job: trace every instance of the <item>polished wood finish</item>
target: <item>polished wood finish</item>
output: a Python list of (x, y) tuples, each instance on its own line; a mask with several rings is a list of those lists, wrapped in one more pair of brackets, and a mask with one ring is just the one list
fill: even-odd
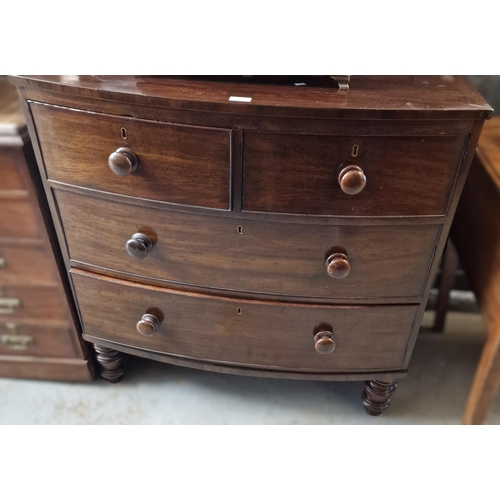
[[(141, 120), (121, 116), (103, 115), (83, 111), (61, 108), (32, 102), (30, 106), (38, 132), (48, 179), (119, 194), (180, 204), (200, 206), (227, 210), (229, 206), (230, 149), (231, 131), (214, 128), (197, 127)], [(124, 177), (119, 176), (109, 168), (108, 157), (120, 147), (130, 148), (137, 156), (139, 164), (136, 171)], [(122, 127), (127, 131), (126, 140), (122, 136)]]
[(99, 364), (101, 377), (111, 383), (118, 383), (123, 377), (124, 371), (123, 367), (124, 361), (123, 355), (119, 352), (109, 348), (95, 344), (94, 345), (97, 361)]
[(80, 349), (80, 340), (74, 330), (52, 252), (46, 228), (42, 219), (33, 180), (39, 174), (35, 171), (29, 176), (26, 163), (33, 162), (33, 153), (20, 107), (15, 87), (8, 84), (7, 79), (0, 77), (0, 377), (45, 378), (61, 380), (91, 380), (91, 373)]
[[(205, 287), (272, 294), (329, 298), (364, 297), (418, 297), (421, 293), (439, 233), (439, 226), (367, 226), (305, 225), (300, 227), (301, 239), (297, 241), (297, 224), (279, 223), (190, 214), (174, 211), (163, 211), (124, 204), (113, 200), (96, 199), (64, 190), (56, 190), (55, 194), (71, 258), (74, 263), (85, 263), (134, 275)], [(343, 279), (331, 279), (325, 264), (327, 259), (339, 246), (348, 257), (352, 271)], [(125, 243), (136, 230), (146, 235), (155, 243), (145, 259), (130, 258), (125, 249)], [(334, 265), (338, 264), (339, 272), (345, 273), (347, 267), (339, 260)], [(124, 210), (131, 217), (123, 218)]]
[(391, 382), (386, 382), (378, 380), (371, 380), (366, 382), (365, 389), (362, 395), (362, 401), (366, 412), (372, 416), (378, 416), (389, 407), (390, 402), (390, 398), (394, 395), (398, 380)]
[(496, 176), (500, 169), (500, 120), (496, 117), (486, 124), (463, 194), (452, 229), (452, 237), (469, 283), (476, 296), (487, 330), (487, 338), (472, 386), (463, 418), (464, 424), (479, 424), (483, 423), (500, 386), (500, 217), (500, 185)]
[(144, 314), (141, 319), (136, 326), (138, 332), (142, 335), (147, 337), (156, 334), (161, 325), (161, 320), (153, 314)]
[[(162, 108), (233, 114), (335, 119), (342, 118), (395, 120), (467, 120), (481, 120), (491, 116), (491, 109), (478, 93), (474, 92), (464, 78), (450, 76), (418, 76), (406, 78), (381, 76), (352, 76), (348, 93), (339, 92), (337, 84), (328, 77), (324, 77), (318, 82), (302, 87), (295, 86), (293, 80), (276, 83), (276, 77), (258, 78), (255, 82), (232, 77), (227, 78), (173, 77), (168, 78), (117, 76), (65, 76), (50, 75), (11, 78), (20, 87), (67, 95), (72, 103), (81, 98), (101, 99), (138, 105), (146, 104), (156, 112), (156, 108)], [(247, 96), (253, 98), (250, 103), (228, 101), (230, 96)]]
[[(350, 195), (354, 195), (358, 194), (363, 191), (366, 186), (367, 179), (362, 169), (356, 165), (347, 165), (339, 172), (338, 180), (340, 187), (344, 193)], [(352, 146), (355, 150), (357, 152), (359, 145)]]
[[(121, 147), (111, 154), (108, 159), (108, 164), (113, 173), (121, 177), (124, 177), (136, 171), (139, 165), (139, 161), (137, 157), (133, 151), (128, 148)], [(123, 127), (121, 130), (125, 130)]]
[(333, 332), (324, 330), (318, 332), (314, 337), (315, 347), (316, 351), (321, 354), (331, 354), (335, 350), (336, 346), (335, 338)]
[(126, 242), (125, 248), (128, 254), (132, 257), (136, 259), (144, 259), (153, 248), (153, 243), (151, 239), (146, 235), (142, 233), (136, 233)]
[[(308, 372), (325, 372), (388, 371), (401, 369), (402, 353), (407, 342), (417, 308), (412, 306), (334, 307), (315, 305), (303, 305), (217, 298), (200, 294), (176, 292), (163, 288), (140, 285), (72, 269), (72, 276), (82, 317), (84, 332), (105, 340), (182, 357), (221, 363), (279, 370), (289, 369)], [(334, 331), (337, 348), (333, 356), (321, 356), (316, 352), (314, 340), (315, 330), (321, 324), (330, 324)], [(146, 313), (164, 316), (156, 335), (145, 337), (137, 332), (136, 323)]]
[[(436, 215), (446, 214), (450, 196), (466, 143), (466, 136), (426, 137), (358, 137), (299, 135), (253, 132), (246, 132), (244, 138), (244, 200), (243, 207), (244, 211), (320, 215), (367, 216), (397, 216)], [(357, 163), (367, 180), (364, 189), (360, 190), (355, 181), (351, 193), (345, 194), (337, 177), (345, 170), (345, 162), (349, 160), (353, 143), (361, 145)]]
[(336, 279), (342, 279), (348, 276), (351, 271), (351, 267), (349, 259), (345, 253), (337, 252), (339, 253), (334, 253), (327, 258), (326, 263), (327, 271), (329, 276)]
[[(392, 385), (406, 373), (428, 294), (482, 125), (492, 110), (460, 77), (354, 77), (348, 92), (340, 92), (319, 79), (300, 89), (276, 77), (245, 83), (232, 79), (92, 77), (16, 77), (31, 132), (37, 139), (35, 150), (66, 267), (70, 272), (84, 330), (83, 338), (108, 349), (187, 366), (228, 373), (322, 380), (369, 380)], [(196, 149), (216, 184), (214, 189), (199, 180), (196, 169), (184, 162), (175, 194), (168, 188), (169, 155), (182, 161)], [(195, 141), (205, 129), (221, 153), (208, 159), (206, 143), (200, 150), (180, 141), (171, 142), (169, 152), (156, 138), (162, 131), (168, 136), (176, 126)], [(128, 147), (138, 156), (138, 169), (122, 179), (107, 168), (108, 157), (120, 147)], [(127, 253), (126, 244), (140, 232), (153, 243), (145, 258), (137, 259)], [(164, 161), (153, 186), (145, 184), (143, 158)], [(374, 386), (380, 394), (366, 396), (368, 406), (386, 405), (391, 388)], [(124, 119), (138, 130), (149, 131), (133, 143)], [(248, 90), (249, 103), (228, 101), (230, 96), (244, 96)], [(157, 318), (161, 326), (144, 319), (145, 314)], [(332, 280), (327, 268), (332, 263), (331, 273), (345, 276)], [(226, 199), (219, 189), (227, 179)], [(137, 329), (139, 325), (152, 336), (143, 336)]]

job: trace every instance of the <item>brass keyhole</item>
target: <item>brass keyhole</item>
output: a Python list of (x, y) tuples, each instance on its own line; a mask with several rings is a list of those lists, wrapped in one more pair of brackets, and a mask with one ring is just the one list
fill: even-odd
[(240, 225), (238, 225), (237, 228), (237, 234), (243, 234), (243, 227)]
[(127, 139), (127, 131), (123, 126), (120, 130), (122, 139)]
[(240, 315), (242, 314), (242, 309), (241, 307), (237, 307), (237, 314)]
[(355, 158), (358, 157), (359, 151), (359, 146), (358, 144), (354, 144), (352, 147), (351, 152), (351, 157)]

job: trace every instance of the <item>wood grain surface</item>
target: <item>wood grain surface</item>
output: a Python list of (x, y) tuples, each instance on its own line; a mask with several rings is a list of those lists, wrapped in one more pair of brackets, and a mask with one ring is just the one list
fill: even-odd
[[(65, 93), (72, 96), (88, 97), (177, 109), (253, 115), (318, 117), (329, 118), (438, 119), (483, 119), (491, 115), (491, 109), (480, 95), (462, 77), (444, 76), (389, 77), (385, 76), (352, 76), (349, 92), (339, 92), (336, 84), (328, 77), (302, 87), (295, 86), (293, 81), (275, 83), (272, 76), (253, 81), (232, 78), (101, 76), (31, 76), (11, 78), (17, 86)], [(231, 96), (252, 97), (251, 103), (228, 101)]]
[[(62, 321), (54, 321), (34, 319), (25, 319), (13, 320), (0, 317), (0, 355), (44, 356), (53, 357), (76, 357), (76, 352), (71, 337), (69, 324)], [(32, 341), (28, 344), (26, 349), (19, 350), (10, 345), (6, 339), (13, 336), (22, 336), (31, 337)], [(15, 325), (15, 333), (7, 326), (9, 325)]]
[[(49, 179), (94, 189), (148, 199), (228, 210), (230, 200), (230, 153), (231, 131), (217, 128), (196, 127), (134, 119), (129, 117), (112, 116), (67, 109), (32, 102), (30, 107), (34, 118)], [(130, 148), (138, 157), (139, 165), (136, 171), (126, 177), (120, 177), (113, 173), (108, 164), (108, 157), (120, 147)], [(124, 140), (122, 129), (126, 131)]]
[[(171, 211), (150, 209), (91, 197), (62, 190), (55, 190), (71, 260), (136, 275), (206, 287), (274, 294), (334, 298), (363, 297), (420, 297), (439, 232), (439, 226), (325, 226), (303, 225), (246, 220), (239, 221), (218, 216), (204, 216)], [(342, 280), (332, 279), (327, 272), (326, 259), (333, 249), (341, 247), (350, 259), (351, 273)], [(155, 244), (144, 259), (135, 259), (126, 252), (125, 244), (137, 232), (146, 234)]]
[[(243, 209), (247, 211), (354, 216), (405, 216), (446, 214), (448, 204), (457, 171), (461, 161), (466, 141), (465, 136), (429, 137), (337, 137), (250, 132), (244, 132), (244, 194)], [(345, 164), (355, 164), (362, 169), (367, 179), (365, 189), (357, 195), (344, 194), (339, 184), (338, 176)], [(353, 145), (359, 145), (358, 157), (352, 159), (351, 152)]]
[[(472, 386), (462, 421), (467, 424), (479, 424), (484, 422), (490, 407), (500, 388), (500, 216), (500, 192), (495, 180), (495, 173), (483, 166), (482, 158), (487, 158), (490, 165), (498, 165), (492, 143), (487, 140), (489, 147), (486, 152), (479, 147), (460, 201), (452, 228), (452, 235), (461, 263), (471, 287), (474, 291), (487, 329), (487, 338)], [(493, 148), (494, 155), (489, 156)]]
[[(164, 288), (140, 285), (74, 269), (71, 272), (83, 321), (84, 332), (94, 337), (178, 356), (223, 363), (286, 370), (328, 372), (383, 371), (401, 369), (402, 354), (408, 338), (417, 308), (413, 306), (329, 307), (217, 298), (196, 294), (177, 293)], [(331, 327), (338, 347), (330, 356), (315, 351), (314, 336), (325, 323)], [(161, 325), (156, 335), (147, 338), (137, 332), (136, 325), (144, 313), (153, 313), (161, 319)]]
[(477, 151), (477, 154), (484, 168), (488, 173), (497, 188), (500, 189), (500, 116), (496, 116), (485, 122), (479, 142), (479, 147)]
[(26, 356), (22, 356), (0, 355), (0, 377), (11, 377), (27, 379), (38, 379), (55, 380), (63, 382), (90, 382), (93, 378), (93, 367), (91, 363), (82, 359)]

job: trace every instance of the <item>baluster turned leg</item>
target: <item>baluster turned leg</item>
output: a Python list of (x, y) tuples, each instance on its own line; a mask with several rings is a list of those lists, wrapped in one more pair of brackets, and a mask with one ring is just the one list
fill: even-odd
[(123, 367), (124, 363), (124, 359), (122, 353), (112, 349), (94, 344), (94, 348), (96, 353), (96, 357), (101, 369), (101, 377), (111, 383), (118, 383), (123, 377), (124, 371)]
[(365, 410), (369, 415), (376, 416), (380, 415), (385, 410), (389, 407), (390, 402), (390, 398), (394, 395), (398, 381), (386, 382), (373, 380), (371, 381), (366, 381), (365, 389), (362, 395), (362, 399)]

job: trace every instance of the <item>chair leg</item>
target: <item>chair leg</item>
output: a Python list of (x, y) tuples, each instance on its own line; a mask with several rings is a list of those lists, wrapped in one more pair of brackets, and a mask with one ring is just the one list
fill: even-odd
[(500, 320), (498, 320), (489, 331), (488, 335), (475, 376), (466, 407), (462, 422), (464, 424), (482, 424), (495, 397), (500, 386)]
[(451, 240), (448, 240), (447, 248), (443, 256), (442, 272), (439, 292), (437, 302), (435, 319), (433, 327), (434, 332), (443, 333), (449, 302), (450, 293), (454, 284), (455, 274), (459, 263), (458, 254)]

